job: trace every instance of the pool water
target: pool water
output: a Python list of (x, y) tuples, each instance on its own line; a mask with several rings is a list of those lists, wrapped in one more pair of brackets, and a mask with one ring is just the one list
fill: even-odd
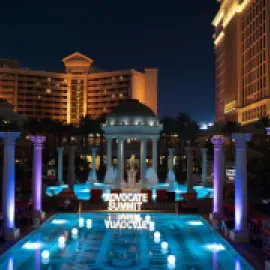
[[(74, 187), (74, 192), (77, 199), (82, 200), (89, 200), (91, 197), (91, 189), (103, 189), (103, 192), (106, 193), (110, 192), (110, 190), (111, 186), (108, 187), (108, 185), (101, 183), (94, 183), (93, 185), (89, 183), (85, 183), (83, 184), (75, 184)], [(213, 188), (206, 187), (202, 186), (194, 186), (194, 188), (197, 193), (197, 197), (198, 199), (207, 198), (213, 198), (213, 192), (214, 194)], [(66, 188), (69, 187), (66, 185), (63, 185), (59, 186), (48, 186), (46, 189), (46, 195), (50, 197), (57, 195), (61, 192)], [(187, 187), (186, 185), (176, 184), (174, 188), (174, 190), (176, 194), (176, 200), (179, 201), (184, 199), (180, 195), (187, 192)], [(156, 190), (159, 189), (168, 189), (169, 185), (169, 184), (164, 183), (166, 184), (159, 184), (153, 188), (152, 187), (153, 198), (151, 199), (155, 200), (154, 194), (156, 194)]]
[(0, 269), (4, 270), (75, 269), (107, 270), (114, 269), (144, 270), (151, 269), (155, 270), (176, 269), (192, 269), (196, 270), (203, 269), (226, 269), (230, 270), (253, 269), (219, 234), (215, 232), (200, 215), (180, 215), (160, 213), (141, 213), (137, 214), (107, 213), (82, 213), (79, 219), (78, 214), (65, 214), (60, 213), (53, 216), (42, 225), (20, 241), (0, 257)]

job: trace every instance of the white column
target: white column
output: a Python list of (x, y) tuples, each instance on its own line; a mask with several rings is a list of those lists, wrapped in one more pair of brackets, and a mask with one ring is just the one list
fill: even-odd
[(203, 148), (201, 149), (202, 155), (202, 177), (201, 175), (202, 179), (202, 186), (206, 186), (207, 184), (207, 153), (208, 149), (207, 148)]
[(3, 166), (2, 201), (2, 208), (4, 220), (4, 240), (14, 240), (18, 238), (20, 234), (19, 229), (16, 229), (15, 224), (15, 140), (20, 136), (20, 132), (0, 132), (0, 138), (4, 139), (4, 147)]
[(106, 169), (107, 171), (111, 168), (112, 164), (112, 138), (106, 138), (106, 141), (107, 145), (106, 143), (107, 148), (106, 153)]
[(33, 216), (38, 219), (37, 220), (37, 221), (44, 218), (44, 214), (42, 212), (42, 146), (43, 142), (47, 139), (46, 138), (45, 136), (34, 135), (36, 136), (30, 136), (30, 140), (33, 144), (34, 148), (33, 153), (33, 163), (32, 184), (32, 189), (33, 211)]
[(58, 177), (58, 185), (63, 185), (63, 155), (64, 147), (57, 147), (58, 153), (58, 167), (57, 171)]
[(173, 163), (173, 158), (175, 149), (174, 148), (170, 148), (168, 149), (169, 153), (169, 171), (173, 171), (173, 166), (174, 168)]
[(68, 165), (67, 180), (70, 189), (73, 190), (74, 186), (75, 178), (75, 154), (76, 146), (74, 145), (70, 145), (69, 148), (69, 156)]
[(118, 138), (118, 157), (117, 155), (118, 163), (118, 175), (119, 179), (116, 179), (117, 183), (116, 184), (120, 187), (121, 182), (124, 181), (124, 139), (122, 138)]
[(88, 178), (88, 182), (94, 183), (97, 182), (96, 164), (96, 153), (97, 149), (96, 147), (92, 147), (92, 164), (91, 168), (92, 167), (90, 171), (89, 170)]
[(187, 193), (194, 193), (193, 186), (193, 148), (191, 147), (185, 147), (186, 152), (187, 164)]
[(145, 183), (146, 166), (147, 150), (147, 142), (146, 138), (142, 138), (140, 142), (140, 168), (141, 166), (140, 172), (140, 176), (142, 184), (143, 186)]
[(235, 181), (235, 231), (230, 235), (234, 240), (241, 241), (247, 241), (248, 239), (247, 211), (247, 141), (250, 141), (251, 137), (251, 134), (234, 133), (232, 137), (235, 142), (236, 156), (236, 162), (235, 166), (236, 170)]
[(157, 138), (152, 138), (152, 166), (156, 173), (158, 174), (157, 158)]
[(221, 136), (217, 135), (212, 137), (211, 141), (214, 146), (214, 190), (213, 209), (213, 213), (214, 217), (218, 217), (223, 214), (223, 193), (224, 173), (224, 156), (223, 158), (224, 153), (223, 148), (223, 144), (225, 140), (223, 136)]

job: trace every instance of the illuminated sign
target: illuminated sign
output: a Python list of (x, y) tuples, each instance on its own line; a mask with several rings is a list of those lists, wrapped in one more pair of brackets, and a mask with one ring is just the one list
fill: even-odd
[(105, 221), (104, 220), (106, 229), (136, 229), (140, 230), (143, 229), (147, 229), (148, 225), (148, 221), (142, 219), (140, 215), (125, 214), (121, 214), (116, 216), (109, 215), (107, 219)]
[(148, 194), (144, 193), (121, 193), (119, 194), (106, 194), (105, 197), (105, 201), (108, 201), (109, 205), (108, 206), (108, 210), (111, 211), (140, 211), (141, 209), (141, 205), (148, 202)]

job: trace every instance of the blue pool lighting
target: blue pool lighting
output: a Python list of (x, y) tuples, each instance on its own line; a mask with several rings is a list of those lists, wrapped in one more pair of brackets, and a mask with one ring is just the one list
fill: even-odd
[[(0, 270), (18, 270), (25, 269), (30, 270), (53, 269), (85, 269), (120, 270), (157, 269), (161, 270), (196, 269), (242, 269), (249, 270), (253, 269), (228, 242), (224, 239), (199, 215), (177, 215), (173, 213), (142, 213), (138, 215), (127, 213), (120, 213), (92, 212), (90, 213), (81, 213), (79, 218), (77, 213), (61, 213), (53, 215), (38, 228), (34, 230), (15, 244), (6, 252), (0, 256)], [(199, 226), (190, 227), (190, 221), (203, 223)], [(56, 220), (66, 220), (69, 222), (56, 226)], [(145, 223), (147, 227), (138, 228), (138, 223)], [(106, 226), (107, 222), (112, 222), (114, 226)], [(150, 221), (146, 223), (146, 216), (151, 217)], [(83, 227), (78, 228), (79, 223), (83, 223)], [(142, 218), (140, 222), (136, 216)], [(87, 224), (92, 226), (88, 229)], [(124, 224), (129, 226), (122, 226)]]

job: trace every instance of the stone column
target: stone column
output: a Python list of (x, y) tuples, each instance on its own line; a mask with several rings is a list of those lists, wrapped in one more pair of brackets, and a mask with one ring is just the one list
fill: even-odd
[(74, 145), (70, 145), (69, 148), (69, 157), (68, 164), (67, 179), (68, 185), (71, 190), (73, 190), (74, 186), (75, 178), (75, 154), (76, 146)]
[(58, 153), (58, 167), (57, 171), (58, 177), (58, 185), (63, 185), (63, 155), (64, 147), (57, 147)]
[(211, 141), (214, 146), (214, 188), (213, 209), (213, 215), (217, 217), (223, 214), (223, 193), (224, 173), (224, 156), (223, 158), (224, 153), (223, 148), (223, 144), (225, 140), (223, 136), (213, 136), (211, 140)]
[(207, 148), (203, 148), (201, 149), (202, 155), (202, 177), (201, 175), (202, 179), (202, 186), (206, 186), (207, 184), (207, 153), (208, 149)]
[(235, 231), (231, 235), (232, 238), (238, 241), (247, 241), (248, 239), (247, 211), (247, 143), (251, 138), (251, 134), (234, 133), (232, 137), (235, 142), (236, 156), (236, 162), (235, 167), (236, 171), (235, 180)]
[(174, 148), (170, 148), (168, 149), (169, 153), (169, 171), (173, 171), (173, 157), (175, 149)]
[(191, 147), (185, 147), (185, 148), (187, 155), (186, 154), (187, 162), (187, 193), (194, 193), (193, 186), (193, 148)]
[(19, 229), (16, 229), (15, 224), (15, 140), (20, 136), (20, 132), (0, 132), (0, 138), (4, 139), (4, 145), (3, 166), (2, 201), (2, 208), (4, 220), (4, 240), (14, 240), (19, 237), (20, 233)]
[(152, 166), (156, 173), (158, 174), (157, 157), (157, 140), (159, 139), (155, 138), (152, 138)]
[(147, 140), (144, 138), (141, 139), (140, 148), (140, 175), (141, 181), (144, 186), (145, 183), (146, 166), (147, 150)]
[(92, 167), (89, 173), (88, 178), (88, 182), (97, 182), (96, 166), (96, 153), (97, 149), (96, 147), (92, 147), (92, 164), (91, 168)]
[(32, 190), (33, 210), (33, 216), (38, 219), (42, 219), (43, 218), (42, 207), (42, 146), (43, 142), (47, 139), (46, 138), (45, 136), (34, 135), (36, 136), (30, 136), (30, 140), (33, 144), (34, 148), (33, 155), (33, 163), (32, 184)]
[(106, 170), (108, 171), (112, 166), (112, 138), (106, 138), (106, 141), (107, 145), (106, 143), (107, 148), (106, 153)]
[(124, 181), (124, 139), (122, 138), (118, 138), (118, 157), (117, 155), (118, 163), (118, 175), (119, 179), (116, 179), (118, 187), (119, 185), (120, 187), (121, 182)]

